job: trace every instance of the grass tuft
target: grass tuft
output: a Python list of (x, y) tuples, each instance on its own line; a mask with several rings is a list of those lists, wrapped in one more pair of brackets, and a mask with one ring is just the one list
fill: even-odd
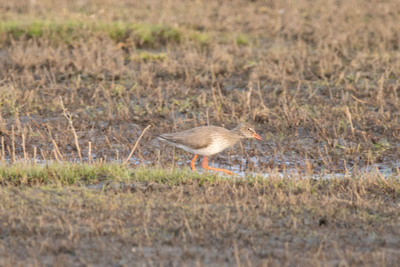
[(0, 168), (0, 183), (4, 185), (24, 185), (47, 184), (77, 185), (84, 184), (91, 184), (106, 180), (121, 181), (130, 179), (132, 175), (132, 170), (117, 164), (88, 164), (66, 163), (55, 163), (48, 165), (31, 165), (20, 163), (16, 164), (10, 165), (2, 165)]

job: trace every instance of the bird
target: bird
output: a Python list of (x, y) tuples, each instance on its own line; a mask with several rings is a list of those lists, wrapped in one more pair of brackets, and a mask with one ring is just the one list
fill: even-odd
[(223, 172), (230, 174), (232, 174), (232, 172), (228, 170), (208, 166), (208, 157), (214, 155), (234, 145), (244, 138), (255, 138), (265, 143), (266, 141), (259, 136), (250, 124), (246, 123), (241, 123), (233, 129), (229, 130), (222, 127), (214, 126), (202, 126), (178, 132), (158, 135), (158, 139), (168, 143), (191, 153), (195, 154), (190, 165), (192, 170), (195, 171), (195, 163), (198, 156), (199, 155), (203, 156), (202, 168), (205, 169)]

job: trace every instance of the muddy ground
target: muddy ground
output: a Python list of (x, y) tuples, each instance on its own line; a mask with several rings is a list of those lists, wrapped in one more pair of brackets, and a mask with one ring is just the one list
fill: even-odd
[[(188, 170), (192, 154), (156, 141), (157, 134), (182, 130), (202, 125), (216, 125), (231, 129), (244, 120), (251, 123), (268, 144), (247, 140), (211, 158), (210, 164), (232, 170), (244, 179), (250, 174), (258, 174), (268, 179), (276, 174), (283, 179), (355, 179), (379, 181), (399, 178), (400, 105), (399, 96), (400, 44), (399, 3), (394, 1), (363, 3), (359, 1), (267, 1), (163, 1), (129, 2), (91, 0), (87, 1), (32, 1), (28, 3), (0, 2), (0, 127), (2, 167), (18, 164), (49, 166), (54, 163), (120, 164), (125, 161), (143, 129), (152, 124), (127, 164), (130, 169), (146, 168), (152, 170)], [(97, 200), (98, 188), (75, 188), (70, 185), (49, 191), (40, 184), (9, 185), (2, 191), (3, 233), (2, 251), (5, 264), (53, 264), (60, 257), (62, 263), (79, 265), (109, 263), (128, 265), (134, 260), (145, 265), (213, 265), (242, 263), (246, 265), (320, 265), (392, 265), (398, 257), (398, 188), (396, 184), (389, 198), (384, 191), (364, 192), (360, 200), (355, 192), (367, 185), (359, 184), (349, 191), (325, 191), (317, 187), (316, 196), (309, 192), (294, 195), (283, 189), (279, 198), (271, 191), (248, 188), (242, 193), (224, 184), (204, 188), (193, 185), (170, 185), (165, 189), (139, 193), (126, 190), (102, 193)], [(42, 201), (19, 202), (15, 199), (35, 198), (43, 194), (49, 197)], [(366, 216), (376, 216), (376, 221), (366, 223), (359, 211)], [(58, 209), (63, 200), (69, 209)], [(342, 214), (341, 206), (352, 207)], [(162, 179), (153, 182), (166, 187)], [(8, 172), (1, 179), (9, 179)], [(50, 223), (41, 224), (40, 218)]]
[(210, 182), (187, 181), (175, 185), (146, 182), (137, 182), (103, 188), (103, 190), (72, 186), (67, 187), (53, 186), (3, 189), (0, 194), (0, 219), (2, 236), (0, 250), (0, 262), (2, 266), (16, 265), (101, 266), (174, 266), (191, 265), (230, 266), (234, 265), (257, 266), (363, 266), (367, 265), (382, 266), (396, 266), (400, 257), (399, 182), (390, 182), (385, 185), (369, 176), (357, 181), (350, 178), (323, 182), (316, 180), (290, 181), (276, 176), (257, 184), (245, 182), (233, 183), (228, 181)]

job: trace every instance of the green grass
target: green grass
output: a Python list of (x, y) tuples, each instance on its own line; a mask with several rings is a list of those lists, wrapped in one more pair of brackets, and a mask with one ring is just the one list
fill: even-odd
[(152, 61), (157, 62), (163, 61), (167, 59), (167, 54), (162, 52), (160, 53), (152, 53), (144, 51), (142, 52), (140, 52), (134, 59), (138, 60), (139, 61), (149, 62)]
[[(180, 28), (168, 25), (136, 24), (121, 21), (109, 23), (103, 22), (86, 22), (75, 20), (58, 21), (44, 20), (29, 20), (25, 21), (21, 20), (0, 21), (0, 43), (9, 44), (11, 39), (19, 39), (23, 38), (28, 39), (45, 37), (53, 43), (62, 42), (69, 44), (71, 41), (81, 39), (89, 36), (106, 34), (110, 38), (116, 42), (124, 42), (134, 44), (138, 47), (149, 48), (155, 48), (169, 44), (178, 44), (186, 40), (195, 42), (201, 46), (206, 46), (214, 42), (227, 43), (232, 39), (239, 45), (249, 45), (249, 36), (240, 33), (236, 36), (229, 33), (224, 33), (202, 32), (190, 29)], [(224, 38), (220, 39), (223, 34)]]
[(20, 163), (21, 164), (7, 165), (2, 165), (0, 168), (0, 182), (4, 185), (15, 185), (54, 184), (70, 185), (77, 184), (90, 184), (105, 180), (122, 181), (130, 179), (132, 176), (132, 170), (116, 164), (92, 164), (56, 163), (49, 165), (31, 165)]
[(174, 170), (160, 169), (137, 168), (135, 169), (114, 163), (106, 164), (54, 163), (47, 165), (32, 165), (21, 163), (16, 164), (0, 166), (0, 183), (4, 185), (36, 185), (43, 184), (76, 185), (93, 184), (105, 181), (116, 182), (153, 182), (174, 185), (183, 184), (195, 181), (202, 183), (206, 182), (211, 184), (220, 181), (226, 180), (226, 178), (213, 173), (201, 174), (187, 170), (173, 169)]
[(378, 175), (370, 173), (355, 175), (352, 177), (324, 179), (323, 176), (317, 179), (310, 176), (300, 174), (295, 177), (287, 177), (283, 178), (271, 172), (268, 178), (257, 175), (250, 174), (244, 177), (235, 175), (231, 176), (220, 175), (219, 173), (211, 172), (198, 173), (187, 169), (181, 169), (137, 168), (133, 168), (113, 163), (102, 164), (96, 163), (92, 164), (66, 163), (56, 163), (45, 165), (32, 165), (21, 163), (16, 164), (6, 165), (0, 166), (0, 183), (3, 185), (17, 186), (22, 185), (85, 185), (108, 182), (138, 183), (147, 182), (163, 184), (172, 186), (193, 184), (213, 186), (228, 183), (234, 186), (249, 186), (273, 190), (284, 190), (294, 195), (306, 192), (311, 195), (318, 191), (325, 191), (330, 192), (350, 189), (351, 190), (361, 188), (363, 192), (367, 191), (372, 195), (390, 194), (400, 195), (400, 183), (399, 178), (395, 176), (384, 179)]
[(245, 46), (249, 45), (249, 43), (250, 41), (248, 36), (244, 34), (239, 34), (236, 38), (236, 44), (238, 45)]
[(25, 38), (46, 37), (53, 41), (63, 41), (68, 43), (72, 40), (80, 38), (84, 36), (93, 35), (101, 33), (106, 34), (112, 39), (118, 42), (124, 42), (130, 39), (139, 46), (150, 47), (154, 47), (160, 44), (173, 43), (179, 43), (182, 38), (182, 32), (178, 29), (170, 26), (126, 23), (121, 22), (107, 23), (97, 22), (99, 23), (75, 21), (74, 20), (66, 21), (34, 21), (6, 21), (0, 22), (0, 35), (3, 41), (11, 38), (16, 39)]

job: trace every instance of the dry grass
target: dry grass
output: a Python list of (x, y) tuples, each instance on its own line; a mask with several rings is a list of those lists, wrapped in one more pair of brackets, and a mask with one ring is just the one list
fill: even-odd
[[(75, 186), (65, 187), (53, 185), (26, 187), (4, 187), (0, 194), (0, 218), (3, 236), (0, 243), (1, 251), (1, 265), (22, 265), (36, 263), (64, 266), (93, 264), (102, 266), (139, 264), (144, 265), (250, 265), (342, 265), (393, 265), (398, 261), (400, 244), (398, 237), (400, 233), (399, 207), (400, 185), (397, 179), (382, 180), (373, 175), (366, 174), (361, 177), (342, 178), (326, 180), (297, 177), (282, 179), (278, 173), (271, 173), (269, 179), (242, 179), (235, 182), (218, 178), (203, 180), (192, 174), (175, 184), (178, 173), (159, 173), (155, 171), (144, 170), (135, 172), (123, 183), (116, 183), (97, 189)], [(149, 177), (163, 177), (165, 182), (158, 182)], [(148, 181), (141, 181), (145, 176)]]
[[(22, 5), (6, 3), (0, 6), (4, 11), (1, 35), (5, 47), (0, 52), (0, 97), (2, 105), (1, 130), (5, 139), (5, 157), (12, 159), (11, 125), (15, 126), (15, 140), (20, 145), (24, 134), (27, 154), (31, 157), (36, 146), (39, 160), (57, 160), (53, 150), (59, 147), (58, 159), (71, 160), (79, 157), (72, 144), (74, 138), (68, 130), (68, 121), (63, 118), (58, 96), (62, 96), (66, 108), (71, 112), (82, 150), (82, 154), (87, 156), (90, 141), (95, 158), (120, 159), (126, 156), (142, 129), (150, 123), (155, 124), (151, 134), (143, 139), (146, 146), (153, 147), (153, 136), (158, 133), (207, 124), (223, 125), (230, 127), (245, 119), (256, 122), (258, 130), (271, 141), (272, 151), (260, 146), (251, 146), (251, 155), (259, 158), (258, 167), (244, 166), (245, 171), (277, 167), (281, 170), (303, 168), (344, 172), (378, 164), (395, 171), (398, 167), (397, 159), (399, 136), (398, 97), (399, 89), (398, 16), (392, 12), (398, 4), (394, 1), (370, 6), (358, 1), (349, 1), (339, 4), (334, 1), (319, 1), (307, 7), (306, 2), (272, 2), (266, 6), (259, 2), (225, 2), (217, 9), (214, 2), (154, 1), (146, 5), (137, 3), (125, 6), (114, 2), (85, 1), (81, 3), (59, 4), (43, 1), (26, 11)], [(143, 163), (160, 160), (151, 148), (135, 161)], [(16, 157), (21, 160), (23, 150), (18, 144)], [(218, 162), (227, 162), (226, 157), (219, 157)], [(268, 156), (273, 151), (275, 157)]]
[[(1, 265), (54, 263), (82, 265), (96, 263), (129, 265), (132, 260), (149, 265), (215, 264), (274, 265), (291, 264), (320, 265), (393, 265), (398, 258), (398, 193), (400, 125), (399, 111), (400, 29), (400, 4), (396, 1), (279, 1), (109, 1), (95, 0), (73, 1), (0, 1), (0, 92), (1, 180), (3, 188), (0, 193), (1, 223), (4, 235), (1, 239)], [(213, 175), (190, 174), (181, 170), (167, 171), (190, 159), (185, 153), (157, 143), (154, 139), (156, 134), (209, 124), (233, 127), (242, 120), (249, 120), (270, 145), (246, 142), (212, 158), (219, 165), (234, 166), (241, 171), (268, 174), (268, 179), (245, 178), (241, 181), (229, 181)], [(108, 187), (103, 191), (78, 186), (104, 181), (135, 184), (113, 190)], [(144, 166), (148, 171), (119, 166), (132, 151), (130, 166)], [(134, 150), (134, 145), (146, 125), (153, 125)], [(309, 177), (325, 178), (332, 173), (351, 178), (314, 180)], [(86, 163), (81, 165), (51, 165), (55, 162), (72, 162), (78, 160)]]

